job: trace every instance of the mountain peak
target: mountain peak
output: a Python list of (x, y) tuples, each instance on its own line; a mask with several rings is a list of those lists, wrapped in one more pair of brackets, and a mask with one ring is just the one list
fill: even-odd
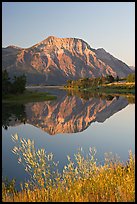
[(23, 49), (22, 48), (14, 45), (10, 45), (5, 48), (8, 48), (19, 49)]
[(58, 38), (55, 36), (48, 36), (50, 37), (46, 38), (46, 40), (50, 40), (51, 38), (51, 40), (56, 39)]
[(114, 77), (118, 76), (123, 78), (133, 71), (127, 66), (127, 65), (114, 57), (107, 52), (103, 48), (95, 49), (91, 48), (89, 44), (83, 40), (78, 38), (61, 38), (51, 35), (42, 41), (36, 44), (29, 48), (20, 50), (15, 47), (10, 48), (7, 50), (3, 49), (3, 53), (2, 58), (3, 67), (9, 71), (12, 75), (15, 73), (24, 73), (28, 74), (27, 80), (28, 84), (35, 83), (43, 84), (48, 84), (56, 85), (65, 84), (68, 79), (74, 80), (76, 79), (88, 77), (89, 78), (103, 76), (110, 74)]

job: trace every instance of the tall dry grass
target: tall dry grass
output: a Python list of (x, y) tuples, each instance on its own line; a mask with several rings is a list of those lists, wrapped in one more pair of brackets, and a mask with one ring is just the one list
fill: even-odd
[(95, 154), (96, 152), (94, 148), (90, 148), (88, 156), (87, 154), (85, 157), (81, 148), (75, 155), (75, 165), (69, 156), (67, 157), (68, 161), (68, 165), (64, 166), (63, 173), (59, 173), (57, 168), (58, 164), (54, 162), (54, 155), (51, 153), (47, 154), (44, 149), (38, 150), (36, 151), (33, 141), (18, 138), (18, 135), (13, 135), (13, 140), (17, 143), (12, 152), (18, 156), (18, 161), (24, 165), (26, 170), (30, 175), (31, 180), (22, 186), (22, 191), (18, 192), (13, 190), (9, 191), (3, 182), (2, 191), (3, 202), (135, 202), (135, 158), (131, 151), (129, 153), (129, 158), (127, 163), (123, 163), (117, 158), (112, 155), (106, 155), (104, 165), (97, 165), (97, 162), (95, 158)]

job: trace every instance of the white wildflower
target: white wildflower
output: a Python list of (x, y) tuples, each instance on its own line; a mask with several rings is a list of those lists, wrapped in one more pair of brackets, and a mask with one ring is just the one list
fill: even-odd
[(18, 137), (17, 133), (13, 135), (12, 134), (12, 139), (15, 143), (16, 142), (18, 141)]
[(20, 157), (18, 160), (18, 163), (21, 163), (22, 161), (22, 159)]
[(70, 161), (70, 156), (68, 154), (67, 157), (68, 161)]

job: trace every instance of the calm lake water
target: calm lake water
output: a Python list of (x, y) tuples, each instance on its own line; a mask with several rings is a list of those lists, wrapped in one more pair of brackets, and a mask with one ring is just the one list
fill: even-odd
[(90, 147), (95, 147), (97, 151), (96, 155), (97, 161), (103, 163), (104, 161), (104, 153), (112, 152), (114, 154), (119, 156), (121, 161), (125, 162), (128, 160), (129, 150), (135, 153), (135, 110), (134, 97), (132, 96), (127, 97), (111, 95), (104, 95), (80, 93), (68, 93), (63, 90), (57, 89), (50, 89), (40, 88), (36, 91), (45, 91), (57, 95), (57, 99), (53, 101), (36, 102), (25, 104), (14, 104), (10, 106), (3, 103), (2, 110), (2, 174), (3, 178), (8, 177), (9, 179), (16, 178), (17, 188), (19, 188), (19, 184), (30, 178), (29, 177), (22, 164), (19, 164), (16, 155), (12, 153), (12, 150), (15, 145), (11, 138), (11, 135), (18, 134), (20, 138), (24, 138), (34, 140), (36, 149), (44, 148), (48, 153), (52, 152), (54, 155), (54, 160), (59, 162), (59, 171), (62, 171), (63, 166), (67, 164), (67, 155), (73, 158), (73, 156), (81, 146), (86, 155)]

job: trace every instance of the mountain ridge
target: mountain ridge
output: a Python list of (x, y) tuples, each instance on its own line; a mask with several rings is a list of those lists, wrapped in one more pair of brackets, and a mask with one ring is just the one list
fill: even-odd
[(17, 46), (12, 45), (2, 49), (2, 69), (6, 69), (11, 77), (16, 74), (19, 75), (25, 73), (27, 77), (27, 84), (35, 84), (58, 85), (65, 84), (68, 79), (75, 79), (88, 77), (89, 78), (103, 76), (110, 74), (115, 77), (118, 75), (120, 77), (124, 77), (133, 72), (125, 63), (118, 59), (114, 57), (102, 48), (96, 49), (91, 48), (89, 44), (83, 40), (79, 38), (60, 38), (53, 36), (49, 36), (49, 37), (38, 43), (28, 48), (21, 48)]

